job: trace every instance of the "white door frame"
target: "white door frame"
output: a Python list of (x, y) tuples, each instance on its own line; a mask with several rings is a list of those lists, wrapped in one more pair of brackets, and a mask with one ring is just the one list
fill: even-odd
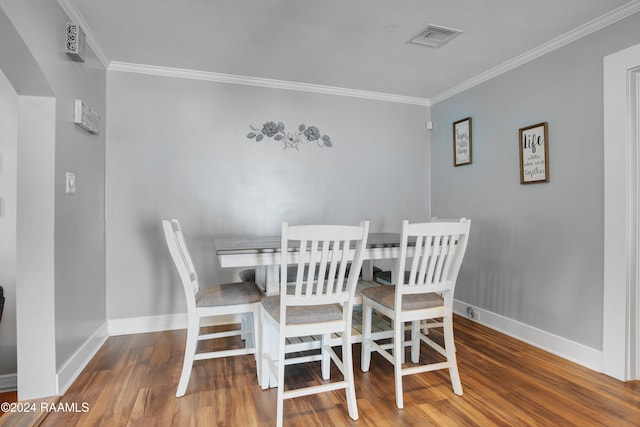
[(640, 44), (604, 58), (604, 261), (603, 357), (602, 372), (624, 381), (639, 379), (639, 325), (638, 316), (640, 311), (639, 292), (640, 263), (638, 259), (640, 239), (638, 226), (640, 218), (638, 186), (640, 167), (639, 157), (640, 120), (638, 111), (640, 104)]
[(18, 109), (16, 235), (16, 281), (17, 375), (18, 397), (21, 401), (59, 394), (56, 362), (55, 307), (55, 249), (54, 245), (55, 217), (55, 165), (56, 99), (38, 63), (11, 21), (0, 5), (0, 43), (3, 53), (0, 57), (0, 67), (18, 95)]

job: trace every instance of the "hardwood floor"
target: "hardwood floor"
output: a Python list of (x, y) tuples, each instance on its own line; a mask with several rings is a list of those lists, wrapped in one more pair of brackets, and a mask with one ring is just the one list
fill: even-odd
[(18, 402), (17, 395), (17, 391), (0, 393), (0, 405), (2, 405), (0, 412), (0, 426), (13, 427), (27, 427), (38, 426), (48, 414), (47, 409), (54, 407), (60, 398), (59, 396), (54, 396), (41, 399), (37, 399), (26, 401)]
[[(447, 370), (404, 377), (404, 410), (395, 408), (393, 373), (391, 365), (377, 354), (373, 355), (370, 373), (362, 373), (359, 368), (359, 345), (355, 345), (354, 351), (359, 421), (349, 419), (343, 390), (285, 401), (285, 425), (294, 426), (634, 426), (640, 425), (640, 382), (624, 383), (572, 363), (460, 317), (455, 318), (455, 328), (459, 367), (464, 391), (463, 397), (453, 394)], [(175, 396), (182, 360), (185, 330), (111, 337), (60, 401), (70, 410), (48, 413), (41, 426), (259, 426), (275, 424), (276, 390), (260, 390), (255, 375), (255, 361), (249, 356), (196, 362), (186, 395), (180, 399)], [(320, 376), (318, 363), (308, 366), (293, 366), (287, 369), (287, 385), (317, 381)], [(432, 357), (423, 346), (422, 359)], [(333, 368), (332, 377), (340, 374)]]

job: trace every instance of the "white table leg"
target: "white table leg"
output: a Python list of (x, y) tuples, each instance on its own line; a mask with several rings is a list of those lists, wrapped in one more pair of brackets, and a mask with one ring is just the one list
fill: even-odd
[(263, 291), (267, 296), (274, 295), (279, 293), (279, 275), (280, 265), (264, 265), (262, 266), (256, 266), (256, 277), (255, 279), (257, 284)]
[(373, 280), (373, 264), (372, 260), (363, 260), (362, 269), (362, 279), (368, 281), (369, 281)]
[(280, 281), (280, 265), (267, 265), (266, 270), (265, 287), (267, 296), (272, 295), (276, 295), (279, 293)]
[(256, 283), (263, 292), (267, 291), (266, 290), (266, 283), (267, 267), (265, 266), (256, 266), (255, 269), (255, 279)]

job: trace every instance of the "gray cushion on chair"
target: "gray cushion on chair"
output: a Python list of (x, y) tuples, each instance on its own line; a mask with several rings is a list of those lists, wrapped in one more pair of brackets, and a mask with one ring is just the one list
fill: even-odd
[[(444, 304), (444, 300), (438, 293), (427, 293), (421, 294), (403, 295), (402, 302), (402, 310), (416, 310), (442, 306)], [(393, 309), (394, 304), (396, 285), (383, 286), (376, 286), (363, 289), (361, 293), (363, 297), (366, 297), (388, 308)]]
[(233, 283), (216, 285), (206, 288), (200, 289), (196, 296), (196, 306), (201, 307), (208, 307), (232, 305), (259, 302), (263, 295), (254, 282), (239, 282)]
[[(328, 305), (308, 306), (287, 306), (287, 314), (286, 324), (300, 324), (313, 323), (337, 320), (342, 320), (343, 316), (342, 311), (342, 307), (338, 304), (326, 304)], [(262, 305), (266, 312), (279, 322), (280, 320), (280, 295), (275, 295), (266, 297), (262, 299)]]

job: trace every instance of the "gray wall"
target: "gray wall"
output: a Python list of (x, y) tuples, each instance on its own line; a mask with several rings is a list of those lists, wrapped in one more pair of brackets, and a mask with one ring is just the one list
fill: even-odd
[[(55, 236), (55, 343), (56, 365), (59, 370), (90, 336), (104, 324), (106, 317), (104, 207), (105, 157), (105, 133), (93, 137), (72, 123), (73, 99), (81, 98), (105, 120), (106, 104), (106, 71), (89, 48), (85, 63), (76, 63), (69, 60), (63, 52), (64, 24), (70, 20), (56, 2), (2, 0), (0, 5), (37, 62), (40, 70), (25, 69), (25, 73), (37, 72), (44, 75), (55, 99), (55, 174), (47, 178), (54, 184), (53, 204), (47, 207), (51, 212)], [(77, 181), (77, 193), (72, 196), (64, 195), (66, 171), (75, 172)]]
[(17, 94), (4, 74), (0, 69), (0, 284), (4, 289), (6, 301), (4, 311), (0, 325), (0, 375), (12, 374), (16, 373), (16, 313), (15, 304), (16, 260), (16, 208), (17, 200), (16, 187), (17, 173), (16, 169), (17, 161), (17, 123), (18, 117)]
[[(202, 282), (237, 280), (236, 270), (220, 269), (210, 237), (235, 234), (256, 235), (279, 234), (281, 222), (300, 223), (357, 223), (363, 219), (370, 219), (372, 230), (398, 230), (402, 219), (422, 219), (429, 215), (430, 163), (430, 136), (423, 123), (429, 118), (428, 107), (337, 96), (114, 71), (109, 71), (107, 171), (107, 267), (108, 319), (119, 319), (185, 312), (184, 298), (165, 246), (160, 220), (171, 217), (180, 219)], [(261, 124), (269, 120), (282, 121), (288, 130), (296, 130), (299, 124), (314, 125), (333, 139), (334, 148), (321, 148), (311, 142), (297, 150), (283, 148), (282, 143), (268, 138), (259, 143), (246, 138), (251, 123)]]
[[(596, 349), (602, 350), (603, 277), (603, 57), (640, 42), (640, 13), (626, 19), (433, 106), (432, 185), (433, 214), (437, 216), (467, 216), (472, 219), (472, 234), (456, 294), (457, 299)], [(549, 123), (550, 183), (521, 185), (519, 181), (518, 129), (544, 121)], [(452, 122), (468, 116), (473, 117), (473, 165), (454, 168), (452, 156)]]

